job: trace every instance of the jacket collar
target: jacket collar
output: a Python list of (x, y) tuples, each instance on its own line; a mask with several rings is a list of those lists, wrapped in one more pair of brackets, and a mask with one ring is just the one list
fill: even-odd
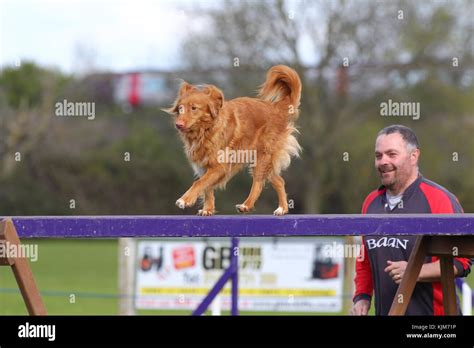
[[(403, 193), (403, 200), (406, 201), (410, 198), (419, 186), (421, 183), (423, 179), (423, 177), (421, 173), (419, 173), (417, 179), (411, 184), (407, 187)], [(382, 184), (378, 189), (379, 191), (384, 190), (382, 191), (386, 192), (386, 187)], [(382, 193), (382, 199), (385, 203), (386, 201), (386, 195)]]

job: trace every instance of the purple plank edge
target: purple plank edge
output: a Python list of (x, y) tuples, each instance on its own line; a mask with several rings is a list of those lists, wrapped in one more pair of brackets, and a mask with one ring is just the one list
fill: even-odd
[(282, 236), (299, 236), (392, 235), (474, 235), (474, 214), (414, 214), (362, 215), (358, 214), (330, 215), (316, 215), (303, 214), (278, 217), (270, 215), (226, 215), (206, 217), (177, 215), (138, 216), (24, 216), (0, 217), (0, 219), (12, 218), (20, 238), (86, 238), (157, 237), (249, 237)]

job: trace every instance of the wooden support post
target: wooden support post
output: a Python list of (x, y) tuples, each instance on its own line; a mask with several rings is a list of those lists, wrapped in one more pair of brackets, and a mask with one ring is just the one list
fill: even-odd
[(401, 283), (398, 288), (390, 310), (388, 315), (404, 315), (406, 311), (418, 278), (426, 253), (425, 236), (419, 236), (416, 240), (415, 245), (411, 254)]
[(7, 250), (13, 247), (20, 251), (20, 241), (14, 225), (11, 219), (7, 219), (0, 221), (0, 244), (3, 244), (4, 255), (0, 255), (0, 266), (9, 266), (11, 267), (22, 295), (28, 311), (30, 315), (46, 315), (47, 313), (36, 284), (27, 259), (23, 257), (9, 257)]
[(444, 311), (445, 315), (457, 315), (456, 306), (456, 294), (454, 278), (453, 257), (451, 256), (440, 256), (441, 281), (443, 294), (443, 299)]
[(445, 315), (457, 315), (456, 294), (454, 278), (454, 272), (453, 261), (454, 257), (470, 257), (474, 256), (474, 236), (419, 236), (417, 239), (411, 255), (408, 262), (403, 279), (399, 286), (390, 310), (389, 315), (403, 315), (405, 314), (419, 275), (425, 256), (438, 256), (440, 261), (440, 270), (441, 272), (440, 281), (442, 285), (444, 311)]

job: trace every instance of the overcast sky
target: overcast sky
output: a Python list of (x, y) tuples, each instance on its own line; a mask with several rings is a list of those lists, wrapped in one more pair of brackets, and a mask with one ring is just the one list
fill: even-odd
[[(185, 13), (182, 9), (192, 5), (186, 0), (62, 0), (0, 0), (0, 66), (11, 65), (26, 60), (33, 60), (42, 65), (55, 66), (66, 72), (80, 72), (85, 62), (92, 61), (97, 68), (115, 71), (122, 71), (145, 68), (169, 69), (180, 64), (178, 52), (180, 42), (189, 28)], [(205, 5), (212, 5), (212, 1), (204, 0)]]

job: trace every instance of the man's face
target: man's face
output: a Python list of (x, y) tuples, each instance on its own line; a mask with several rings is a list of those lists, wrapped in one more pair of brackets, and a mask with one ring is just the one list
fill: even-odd
[(417, 165), (419, 154), (418, 148), (410, 152), (408, 150), (407, 145), (399, 132), (386, 135), (381, 135), (376, 139), (375, 154), (375, 166), (381, 179), (382, 184), (388, 189), (392, 191), (397, 191), (406, 187), (407, 182), (417, 174)]

